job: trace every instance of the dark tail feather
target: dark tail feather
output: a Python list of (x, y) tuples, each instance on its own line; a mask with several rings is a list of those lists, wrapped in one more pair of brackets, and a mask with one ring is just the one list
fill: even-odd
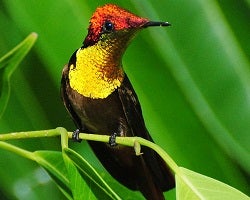
[(141, 163), (137, 165), (138, 167), (138, 176), (141, 176), (136, 179), (141, 181), (136, 183), (138, 184), (138, 190), (140, 190), (140, 191), (147, 200), (164, 200), (163, 192), (160, 187), (159, 187), (155, 184), (154, 179), (152, 176), (152, 173), (151, 173), (146, 165), (144, 160), (142, 156), (141, 159), (138, 159)]
[[(175, 187), (175, 179), (173, 174), (170, 169), (165, 162), (156, 152), (151, 149), (147, 147), (142, 147), (142, 149), (144, 160), (149, 170), (152, 175), (154, 182), (162, 191), (167, 191)], [(147, 139), (153, 141), (149, 134)]]

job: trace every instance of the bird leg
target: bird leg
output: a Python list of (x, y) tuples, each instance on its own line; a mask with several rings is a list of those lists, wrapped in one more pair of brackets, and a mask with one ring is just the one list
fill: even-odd
[(116, 140), (116, 136), (117, 138), (118, 134), (114, 132), (113, 135), (112, 133), (109, 139), (109, 144), (112, 148), (113, 147), (117, 145)]
[(74, 142), (79, 142), (79, 143), (83, 140), (79, 138), (79, 136), (80, 132), (81, 132), (79, 128), (75, 130), (72, 134), (72, 138)]

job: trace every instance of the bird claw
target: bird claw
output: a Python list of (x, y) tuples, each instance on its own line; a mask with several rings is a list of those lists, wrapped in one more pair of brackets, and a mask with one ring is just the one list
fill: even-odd
[(117, 146), (116, 139), (116, 138), (118, 134), (117, 133), (113, 133), (113, 135), (112, 133), (109, 139), (109, 145), (112, 147)]
[(79, 142), (79, 143), (83, 140), (79, 138), (80, 130), (81, 129), (76, 129), (72, 134), (72, 138), (74, 142)]

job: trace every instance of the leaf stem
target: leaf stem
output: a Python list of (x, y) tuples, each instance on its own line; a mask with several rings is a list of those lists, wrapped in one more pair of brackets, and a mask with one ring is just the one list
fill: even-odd
[[(61, 134), (61, 142), (62, 150), (65, 150), (63, 149), (68, 148), (68, 139), (70, 134), (69, 134), (65, 128), (59, 127), (55, 129)], [(72, 138), (72, 135), (71, 136)]]
[[(158, 153), (163, 159), (170, 168), (174, 174), (180, 175), (181, 173), (178, 166), (168, 154), (160, 147), (154, 143), (142, 138), (138, 137), (116, 137), (116, 143), (118, 144), (134, 147), (136, 146), (138, 149), (138, 143), (141, 145), (146, 146), (152, 149)], [(110, 136), (106, 135), (103, 135), (91, 134), (82, 133), (79, 135), (81, 139), (87, 140), (91, 140), (103, 142), (108, 142)], [(68, 132), (69, 137), (73, 136), (72, 135), (72, 133)], [(139, 153), (137, 151), (137, 149), (135, 149), (137, 155), (139, 155)]]
[[(4, 148), (4, 149), (12, 151), (27, 158), (29, 158), (33, 160), (32, 157), (32, 153), (19, 148), (9, 144), (1, 141), (17, 139), (33, 138), (46, 137), (53, 137), (62, 135), (61, 136), (61, 141), (62, 149), (67, 148), (68, 148), (68, 138), (72, 138), (72, 132), (67, 132), (66, 128), (59, 127), (55, 129), (54, 129), (38, 131), (20, 132), (11, 133), (5, 134), (0, 134), (0, 147)], [(173, 172), (175, 174), (180, 175), (181, 173), (178, 166), (166, 152), (160, 147), (154, 143), (142, 138), (138, 137), (116, 137), (116, 143), (119, 144), (134, 147), (136, 155), (140, 155), (140, 145), (146, 146), (152, 149), (158, 153), (163, 159), (167, 164)], [(90, 140), (95, 141), (104, 142), (108, 143), (110, 136), (108, 135), (101, 135), (84, 133), (80, 133), (80, 138), (86, 140)]]
[(0, 148), (10, 151), (17, 154), (18, 155), (22, 156), (28, 159), (35, 161), (35, 157), (32, 152), (30, 152), (26, 150), (20, 148), (6, 142), (0, 141)]
[(45, 137), (49, 137), (60, 136), (60, 131), (57, 130), (59, 129), (51, 129), (49, 130), (34, 131), (22, 132), (17, 132), (4, 134), (0, 134), (0, 141), (10, 140), (17, 139), (21, 139), (34, 138)]

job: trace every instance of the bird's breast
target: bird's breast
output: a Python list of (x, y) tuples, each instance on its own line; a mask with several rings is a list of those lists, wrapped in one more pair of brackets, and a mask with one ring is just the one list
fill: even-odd
[(108, 50), (94, 46), (86, 48), (81, 48), (77, 51), (76, 56), (76, 61), (75, 65), (71, 64), (69, 71), (69, 79), (70, 87), (82, 95), (94, 99), (101, 99), (105, 98), (111, 94), (114, 90), (120, 86), (122, 82), (124, 77), (124, 73), (122, 68), (118, 66), (116, 62), (113, 61), (112, 56), (108, 55)]

